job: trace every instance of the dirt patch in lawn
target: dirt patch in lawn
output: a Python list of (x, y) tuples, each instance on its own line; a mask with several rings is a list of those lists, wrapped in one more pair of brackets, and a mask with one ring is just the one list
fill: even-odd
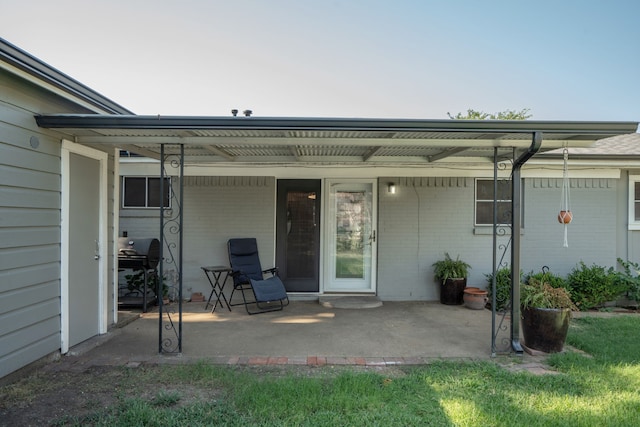
[[(169, 406), (176, 408), (202, 402), (211, 402), (221, 398), (224, 391), (216, 385), (182, 379), (167, 382), (165, 366), (138, 364), (131, 366), (91, 366), (80, 369), (72, 364), (58, 362), (45, 367), (8, 385), (0, 387), (0, 426), (41, 426), (74, 424), (79, 425), (91, 424), (101, 414), (116, 412), (120, 404), (128, 399), (139, 399), (157, 406)], [(271, 376), (297, 375), (306, 377), (333, 376), (345, 371), (375, 371), (391, 378), (406, 375), (402, 369), (393, 367), (323, 366), (292, 365), (288, 366), (238, 366), (229, 368), (249, 372), (259, 376)]]
[(121, 378), (123, 374), (122, 370), (93, 367), (82, 373), (74, 372), (51, 372), (39, 371), (14, 383), (0, 388), (0, 426), (36, 426), (49, 425), (55, 420), (59, 420), (71, 416), (82, 416), (102, 408), (106, 408), (115, 404), (120, 390)]
[[(27, 426), (60, 425), (90, 422), (93, 416), (114, 410), (121, 401), (128, 399), (140, 399), (162, 405), (168, 402), (174, 407), (186, 406), (195, 401), (204, 401), (216, 398), (219, 393), (216, 389), (196, 387), (187, 383), (165, 384), (154, 378), (154, 371), (158, 368), (152, 366), (131, 368), (119, 366), (93, 366), (81, 371), (57, 369), (53, 371), (49, 369), (40, 370), (13, 383), (0, 388), (0, 426)], [(139, 372), (132, 373), (133, 369), (145, 371), (141, 376)]]

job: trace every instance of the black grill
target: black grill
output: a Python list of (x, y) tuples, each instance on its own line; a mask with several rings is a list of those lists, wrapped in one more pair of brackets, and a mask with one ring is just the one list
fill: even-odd
[[(119, 293), (119, 305), (126, 306), (132, 306), (141, 305), (144, 313), (146, 312), (148, 303), (155, 303), (158, 293), (156, 288), (158, 284), (156, 268), (160, 259), (160, 244), (158, 239), (152, 238), (140, 238), (122, 237), (118, 239), (118, 266), (121, 271), (127, 269), (139, 272), (131, 275), (128, 285), (120, 286)], [(142, 279), (142, 285), (139, 283)]]
[(120, 237), (118, 240), (118, 264), (120, 269), (155, 269), (159, 263), (160, 257), (160, 247), (159, 240), (154, 238), (140, 238)]

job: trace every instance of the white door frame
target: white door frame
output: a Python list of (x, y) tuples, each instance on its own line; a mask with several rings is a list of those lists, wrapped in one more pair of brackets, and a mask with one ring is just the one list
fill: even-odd
[[(324, 230), (321, 234), (321, 271), (321, 292), (342, 292), (358, 294), (359, 293), (377, 293), (377, 208), (378, 186), (378, 180), (374, 178), (369, 179), (365, 178), (347, 178), (339, 179), (329, 178), (323, 180), (322, 201), (323, 210), (322, 215), (322, 225)], [(371, 257), (370, 288), (365, 290), (353, 289), (336, 290), (328, 289), (328, 284), (331, 279), (331, 268), (329, 263), (334, 262), (329, 255), (329, 250), (328, 246), (332, 240), (328, 235), (334, 231), (331, 228), (331, 219), (329, 218), (330, 206), (330, 192), (333, 184), (371, 184), (372, 192), (372, 202), (371, 225), (374, 238), (371, 246)]]
[(69, 256), (70, 228), (69, 220), (70, 216), (70, 154), (73, 153), (99, 161), (99, 206), (100, 212), (99, 217), (98, 248), (99, 252), (98, 267), (99, 274), (98, 281), (98, 314), (99, 334), (107, 333), (108, 307), (107, 303), (108, 297), (108, 290), (106, 285), (108, 281), (108, 227), (107, 222), (108, 214), (108, 179), (107, 168), (108, 154), (100, 151), (65, 140), (63, 139), (61, 153), (61, 279), (61, 353), (67, 353), (69, 348), (69, 268), (71, 260)]

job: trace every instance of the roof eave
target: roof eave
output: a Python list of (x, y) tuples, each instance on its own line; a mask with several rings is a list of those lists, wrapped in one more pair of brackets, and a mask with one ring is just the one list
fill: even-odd
[(109, 99), (74, 79), (17, 47), (0, 37), (0, 61), (4, 62), (34, 77), (38, 80), (42, 81), (89, 104), (94, 106), (107, 113), (130, 115), (134, 113)]
[(602, 137), (619, 135), (636, 132), (639, 122), (619, 122), (546, 121), (444, 120), (320, 118), (254, 117), (159, 116), (117, 115), (84, 115), (60, 114), (58, 115), (36, 115), (37, 124), (43, 128), (114, 129), (203, 129), (288, 130), (349, 131), (412, 132), (420, 131), (441, 132), (481, 132), (489, 134), (500, 134), (541, 132), (589, 135)]

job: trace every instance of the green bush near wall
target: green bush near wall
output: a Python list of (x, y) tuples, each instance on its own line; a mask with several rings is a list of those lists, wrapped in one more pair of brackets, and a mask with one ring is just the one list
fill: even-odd
[(625, 261), (619, 258), (617, 260), (624, 270), (617, 272), (617, 277), (621, 287), (625, 288), (627, 298), (633, 301), (640, 302), (640, 264), (630, 261)]
[[(504, 267), (496, 271), (496, 311), (503, 311), (510, 307), (511, 293), (511, 271), (510, 267)], [(492, 289), (493, 273), (485, 274), (488, 284), (487, 288), (489, 301), (492, 301)], [(521, 274), (521, 279), (522, 277), (522, 271)]]
[(602, 306), (605, 302), (613, 300), (626, 290), (626, 285), (622, 282), (613, 267), (607, 268), (593, 264), (588, 267), (582, 260), (572, 271), (567, 277), (567, 281), (571, 294), (573, 300), (580, 310), (588, 310), (597, 307)]

